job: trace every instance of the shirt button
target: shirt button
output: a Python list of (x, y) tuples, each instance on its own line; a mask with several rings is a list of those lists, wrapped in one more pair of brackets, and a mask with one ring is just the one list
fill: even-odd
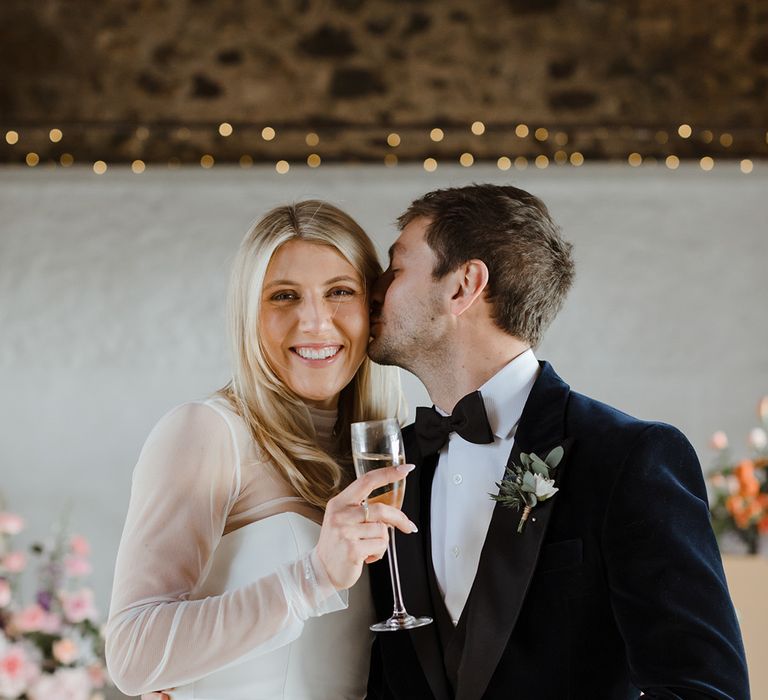
[(453, 548), (452, 546), (451, 552), (454, 557), (454, 558), (458, 558), (460, 555), (460, 549), (458, 546), (454, 546)]
[(463, 478), (461, 474), (454, 474), (453, 479), (454, 484), (461, 484), (463, 480)]

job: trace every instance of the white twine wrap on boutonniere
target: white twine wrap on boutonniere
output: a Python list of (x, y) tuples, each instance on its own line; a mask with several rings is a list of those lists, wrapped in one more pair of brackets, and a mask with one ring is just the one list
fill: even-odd
[(564, 450), (562, 446), (556, 446), (543, 460), (534, 453), (520, 453), (520, 464), (513, 463), (506, 468), (503, 480), (495, 485), (499, 488), (498, 494), (489, 494), (493, 500), (499, 502), (504, 506), (523, 510), (517, 530), (520, 534), (532, 510), (539, 503), (552, 497), (559, 489), (554, 486), (554, 479), (551, 474), (558, 466), (564, 455)]

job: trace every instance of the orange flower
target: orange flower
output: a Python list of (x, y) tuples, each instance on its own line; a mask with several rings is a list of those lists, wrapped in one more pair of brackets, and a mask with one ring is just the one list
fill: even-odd
[(757, 526), (758, 532), (761, 534), (768, 534), (768, 515), (764, 516), (759, 522)]
[(750, 460), (742, 460), (736, 467), (734, 471), (739, 481), (740, 491), (741, 496), (755, 498), (759, 493), (760, 489), (760, 485), (755, 473), (755, 469), (754, 462)]

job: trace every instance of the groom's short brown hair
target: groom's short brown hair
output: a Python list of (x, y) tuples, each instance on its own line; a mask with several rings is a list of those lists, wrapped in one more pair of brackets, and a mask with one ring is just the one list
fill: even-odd
[(480, 185), (435, 190), (414, 201), (397, 221), (401, 230), (415, 219), (424, 217), (429, 221), (426, 232), (426, 241), (438, 258), (432, 275), (438, 280), (470, 259), (481, 259), (490, 270), (486, 297), (493, 307), (493, 319), (501, 329), (535, 346), (539, 343), (545, 330), (561, 308), (574, 277), (574, 265), (571, 253), (572, 245), (564, 240), (542, 201), (524, 190), (512, 186)]

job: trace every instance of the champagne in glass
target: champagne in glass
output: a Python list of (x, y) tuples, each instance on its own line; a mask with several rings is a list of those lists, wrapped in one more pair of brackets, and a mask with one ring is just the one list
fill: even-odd
[[(400, 427), (395, 419), (382, 420), (353, 423), (351, 427), (351, 437), (354, 466), (358, 477), (374, 469), (404, 464), (405, 458)], [(417, 628), (431, 623), (432, 619), (428, 617), (415, 617), (407, 613), (403, 603), (395, 543), (394, 529), (389, 527), (388, 559), (394, 602), (393, 614), (388, 620), (371, 625), (370, 629), (374, 631), (392, 631)], [(398, 508), (402, 507), (405, 490), (405, 478), (374, 490), (367, 499), (368, 503), (383, 503)]]

